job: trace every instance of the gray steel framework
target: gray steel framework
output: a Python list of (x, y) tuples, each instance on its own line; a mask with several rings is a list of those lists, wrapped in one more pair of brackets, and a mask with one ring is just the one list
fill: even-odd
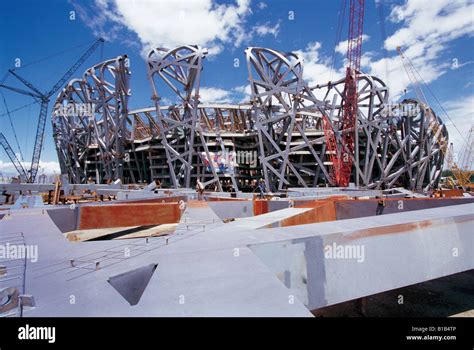
[(75, 183), (86, 183), (89, 173), (89, 167), (93, 166), (94, 178), (98, 181), (120, 179), (123, 175), (124, 148), (126, 140), (129, 139), (128, 130), (125, 125), (128, 115), (129, 77), (128, 60), (127, 56), (121, 56), (98, 64), (86, 70), (82, 79), (74, 79), (64, 88), (57, 98), (52, 118), (54, 136), (61, 168), (61, 172), (69, 175), (71, 181)]
[[(292, 53), (284, 54), (274, 50), (263, 48), (248, 48), (246, 52), (247, 62), (252, 93), (252, 100), (259, 142), (260, 159), (267, 188), (282, 190), (284, 185), (290, 185), (287, 176), (289, 172), (295, 175), (300, 186), (309, 186), (300, 173), (305, 172), (317, 180), (316, 172), (322, 171), (326, 178), (330, 178), (326, 168), (306, 135), (306, 129), (320, 124), (315, 118), (320, 119), (324, 112), (322, 102), (317, 100), (308, 88), (303, 79), (303, 59)], [(290, 156), (304, 149), (313, 157), (314, 166), (310, 168), (300, 164), (291, 162)], [(308, 109), (306, 102), (310, 102), (310, 106), (313, 105), (313, 115), (307, 115)], [(303, 140), (294, 145), (293, 139)], [(315, 180), (312, 185), (316, 185)], [(275, 104), (278, 108), (274, 109)], [(322, 152), (324, 155), (324, 146)]]
[[(193, 167), (193, 157), (195, 153), (195, 135), (199, 137), (208, 159), (211, 159), (209, 151), (200, 127), (200, 114), (198, 113), (200, 80), (203, 59), (207, 53), (207, 49), (203, 49), (198, 46), (181, 46), (171, 50), (158, 48), (149, 52), (147, 60), (148, 77), (151, 83), (157, 115), (157, 119), (161, 140), (164, 147), (172, 181), (174, 187), (191, 187), (191, 174)], [(183, 113), (171, 114), (177, 118), (169, 118), (161, 113), (160, 104), (160, 98), (158, 92), (158, 77), (162, 79), (181, 100)], [(215, 169), (211, 166), (212, 179), (203, 184), (207, 185), (216, 182), (219, 190), (223, 191)], [(184, 152), (180, 153), (175, 149), (174, 145), (180, 138), (184, 139), (185, 147)], [(172, 142), (167, 142), (170, 136)], [(180, 164), (177, 169), (176, 163)], [(174, 173), (178, 169), (177, 175)]]
[[(446, 128), (431, 108), (414, 99), (406, 99), (399, 103), (392, 105), (388, 103), (388, 89), (380, 79), (364, 74), (359, 74), (358, 131), (356, 135), (352, 177), (356, 185), (369, 188), (392, 187), (396, 185), (400, 185), (412, 190), (428, 190), (437, 186), (441, 175), (445, 150), (448, 143), (448, 134)], [(314, 93), (324, 93), (324, 99), (331, 98), (333, 102), (331, 114), (334, 125), (338, 125), (342, 111), (342, 106), (344, 79), (323, 85), (319, 85), (313, 88)], [(439, 127), (433, 128), (433, 118), (438, 119)]]
[[(232, 188), (236, 191), (242, 190), (248, 182), (263, 178), (270, 190), (277, 191), (291, 186), (310, 187), (326, 183), (333, 186), (329, 172), (331, 158), (326, 148), (322, 116), (326, 116), (335, 134), (338, 147), (342, 147), (341, 136), (355, 130), (342, 130), (342, 114), (344, 79), (310, 87), (303, 78), (303, 60), (294, 53), (284, 53), (265, 48), (247, 48), (246, 54), (252, 100), (243, 104), (201, 103), (199, 93), (203, 62), (208, 50), (195, 46), (181, 46), (174, 49), (157, 49), (150, 51), (147, 60), (148, 77), (151, 84), (154, 107), (128, 112), (128, 68), (123, 57), (101, 63), (87, 70), (83, 80), (73, 80), (57, 99), (60, 104), (94, 103), (97, 107), (95, 118), (90, 119), (80, 115), (66, 116), (55, 111), (53, 118), (54, 133), (62, 169), (69, 174), (71, 182), (82, 183), (92, 176), (96, 181), (121, 179), (125, 182), (148, 182), (157, 178), (170, 187), (192, 187), (198, 179), (219, 190)], [(360, 187), (375, 188), (402, 186), (412, 190), (429, 190), (437, 186), (441, 173), (445, 148), (448, 143), (447, 129), (427, 105), (411, 99), (390, 105), (388, 87), (379, 79), (361, 72), (358, 76), (359, 84), (357, 124), (351, 181)], [(206, 167), (200, 155), (204, 154), (209, 160), (214, 152), (226, 153), (229, 147), (234, 152), (254, 152), (259, 160), (252, 166), (239, 161), (234, 171), (218, 173), (214, 167)], [(176, 94), (179, 104), (166, 107), (160, 103), (166, 87)], [(439, 127), (432, 128), (434, 117), (439, 121)], [(106, 78), (104, 73), (111, 73), (113, 78)]]

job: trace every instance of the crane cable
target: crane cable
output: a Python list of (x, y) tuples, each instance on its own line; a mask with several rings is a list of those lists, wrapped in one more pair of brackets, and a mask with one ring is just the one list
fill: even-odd
[(378, 14), (379, 18), (380, 30), (382, 42), (382, 47), (383, 55), (385, 62), (386, 84), (387, 87), (391, 86), (390, 81), (390, 76), (388, 60), (388, 52), (386, 48), (385, 47), (386, 36), (384, 12), (383, 11), (383, 1), (376, 1), (376, 7), (378, 7)]
[[(91, 44), (91, 41), (88, 41), (88, 42), (78, 45), (62, 50), (42, 58), (23, 64), (19, 67), (12, 69), (13, 70), (26, 68), (27, 67), (38, 63), (43, 62), (52, 58), (74, 50)], [(95, 42), (95, 41), (96, 40), (92, 41)]]
[(7, 112), (0, 114), (0, 117), (7, 116), (5, 115), (11, 114), (26, 108), (34, 104), (36, 104), (40, 102), (39, 100), (35, 99), (34, 101), (22, 106), (12, 110), (7, 113)]
[(440, 102), (434, 93), (429, 87), (417, 69), (416, 69), (413, 64), (413, 68), (423, 86), (427, 89), (430, 94), (437, 103), (443, 112), (451, 123), (455, 129), (459, 134), (466, 145), (468, 144), (468, 142), (465, 138), (449, 115)]
[[(73, 50), (83, 47), (90, 44), (91, 42), (92, 41), (87, 41), (89, 42), (78, 45), (72, 47), (52, 54), (34, 61), (24, 64), (20, 67), (12, 68), (12, 70), (15, 70), (21, 68), (25, 68), (32, 65), (48, 60), (52, 58)], [(36, 100), (32, 102), (2, 114), (0, 114), (0, 117), (2, 117), (18, 111), (40, 102), (39, 100)], [(9, 76), (9, 72), (7, 71), (0, 81), (0, 84), (2, 84), (6, 81)], [(103, 43), (101, 46), (102, 46), (103, 49)]]
[(22, 162), (24, 162), (23, 154), (22, 153), (18, 139), (10, 113), (3, 91), (0, 90), (0, 92), (2, 96), (3, 102), (5, 106), (8, 117), (13, 133), (19, 153), (20, 157)]
[(102, 42), (100, 46), (100, 62), (103, 62), (104, 48), (104, 42)]
[(346, 5), (346, 0), (342, 0), (341, 5), (341, 7), (339, 13), (339, 20), (337, 29), (336, 33), (336, 37), (334, 47), (331, 66), (329, 80), (330, 81), (332, 80), (332, 76), (334, 69), (336, 59), (336, 55), (337, 51), (336, 50), (341, 38), (342, 28), (344, 21)]
[[(43, 61), (71, 50), (73, 50), (77, 48), (82, 47), (90, 43), (89, 41), (88, 43), (75, 46), (71, 48), (46, 57), (38, 60), (34, 61), (22, 66), (21, 68), (24, 68), (33, 64), (35, 64)], [(0, 117), (2, 117), (16, 112), (31, 106), (32, 105), (40, 102), (39, 100), (35, 99), (34, 101), (4, 113), (0, 114)], [(3, 84), (5, 82), (9, 75), (8, 71), (0, 81), (0, 84)], [(104, 45), (102, 42), (101, 47), (101, 61), (103, 61), (103, 51)]]

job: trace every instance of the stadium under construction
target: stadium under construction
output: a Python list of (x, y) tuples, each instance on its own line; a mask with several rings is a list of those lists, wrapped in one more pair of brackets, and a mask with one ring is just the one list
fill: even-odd
[[(146, 63), (155, 107), (129, 111), (128, 102), (133, 95), (129, 86), (130, 62), (125, 55), (98, 64), (86, 70), (82, 79), (73, 79), (57, 98), (52, 118), (55, 140), (62, 171), (72, 183), (103, 182), (121, 180), (123, 184), (144, 183), (159, 180), (164, 187), (194, 187), (197, 180), (219, 191), (247, 191), (262, 177), (268, 189), (276, 191), (291, 187), (335, 186), (332, 154), (343, 153), (352, 166), (350, 179), (357, 187), (378, 188), (404, 187), (411, 190), (424, 191), (437, 188), (449, 139), (446, 128), (429, 106), (412, 98), (395, 105), (389, 105), (389, 89), (379, 78), (363, 74), (358, 75), (358, 107), (356, 127), (343, 129), (342, 118), (345, 101), (345, 79), (310, 87), (303, 79), (304, 61), (295, 54), (288, 54), (265, 48), (247, 48), (246, 54), (251, 92), (250, 102), (240, 104), (199, 103), (200, 78), (205, 72), (204, 63), (207, 50), (196, 46), (182, 46), (169, 50), (158, 49), (150, 52)], [(161, 105), (160, 94), (171, 88), (180, 101), (178, 105), (167, 106)], [(336, 143), (336, 149), (329, 148), (324, 126), (325, 121), (329, 121)], [(344, 136), (353, 133), (353, 152), (344, 152)]]
[[(473, 313), (474, 250), (474, 197), (471, 191), (473, 129), (462, 161), (454, 161), (446, 125), (427, 102), (412, 64), (399, 47), (398, 51), (416, 96), (391, 104), (389, 86), (378, 77), (363, 73), (360, 67), (364, 0), (351, 0), (346, 73), (339, 79), (312, 85), (305, 78), (304, 61), (300, 54), (261, 47), (245, 48), (247, 74), (240, 83), (248, 82), (248, 97), (240, 103), (204, 102), (201, 83), (211, 68), (207, 48), (188, 42), (174, 48), (152, 48), (142, 63), (133, 61), (125, 54), (94, 64), (81, 75), (75, 73), (105, 40), (99, 38), (45, 94), (13, 69), (7, 72), (30, 90), (0, 83), (0, 88), (29, 96), (41, 104), (31, 166), (26, 170), (2, 132), (0, 142), (19, 174), (18, 179), (0, 185), (5, 200), (0, 206), (0, 317), (93, 316), (310, 316), (325, 314), (327, 308), (357, 301), (357, 315), (392, 316), (451, 316), (462, 312)], [(37, 178), (45, 130), (50, 117), (61, 173), (51, 183)], [(133, 66), (144, 65), (150, 102), (141, 109), (130, 109), (135, 94), (130, 82)], [(454, 301), (449, 300), (450, 293), (429, 293), (426, 284), (436, 280), (441, 284), (454, 275), (464, 275), (466, 284), (456, 282)], [(375, 313), (367, 309), (367, 299), (390, 295)], [(403, 306), (397, 302), (400, 288), (412, 288)], [(456, 178), (449, 184), (442, 172), (446, 162)], [(47, 104), (56, 96), (50, 113)], [(421, 313), (418, 303), (428, 303)]]

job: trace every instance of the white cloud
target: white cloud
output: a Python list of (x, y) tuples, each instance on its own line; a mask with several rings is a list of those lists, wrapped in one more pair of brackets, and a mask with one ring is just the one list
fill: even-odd
[(458, 0), (454, 1), (450, 0), (408, 0), (405, 4), (393, 7), (390, 16), (391, 22), (400, 23), (404, 23), (403, 27), (399, 29), (385, 41), (385, 47), (389, 50), (395, 50), (397, 46), (408, 47), (421, 42), (429, 46), (436, 43), (441, 44), (466, 34), (472, 35), (474, 31), (473, 15), (474, 9), (474, 3), (470, 0)]
[(203, 103), (213, 103), (232, 102), (233, 98), (228, 90), (212, 87), (202, 87), (199, 92), (200, 96), (200, 101)]
[[(94, 27), (95, 32), (108, 32), (103, 28), (107, 28), (112, 23), (112, 28), (117, 30), (115, 25), (119, 25), (135, 33), (138, 37), (143, 49), (147, 51), (156, 47), (164, 47), (171, 48), (179, 45), (196, 44), (209, 48), (209, 54), (215, 54), (222, 50), (222, 44), (232, 43), (237, 47), (246, 37), (244, 28), (245, 18), (250, 12), (250, 0), (236, 0), (235, 4), (218, 4), (211, 0), (171, 1), (118, 0), (96, 0), (94, 8), (86, 12), (82, 6), (74, 3), (84, 21), (89, 21), (89, 26)], [(96, 13), (92, 16), (88, 13)]]
[[(389, 17), (391, 21), (401, 25), (395, 33), (387, 38), (384, 44), (385, 48), (391, 52), (401, 46), (405, 56), (411, 61), (416, 70), (427, 84), (437, 79), (447, 72), (453, 60), (440, 61), (440, 57), (445, 51), (451, 41), (464, 35), (470, 35), (474, 32), (472, 16), (474, 5), (470, 0), (453, 1), (449, 0), (408, 0), (402, 5), (393, 6)], [(388, 84), (391, 100), (397, 100), (402, 96), (405, 90), (410, 91), (411, 84), (397, 52), (386, 58), (373, 60), (374, 53), (366, 52), (361, 62), (362, 70), (368, 73), (379, 77)]]
[(255, 29), (255, 33), (259, 36), (264, 36), (270, 34), (274, 36), (276, 38), (279, 32), (280, 28), (280, 21), (278, 21), (273, 27), (270, 25), (270, 21), (262, 25), (257, 26)]
[(251, 95), (251, 90), (250, 85), (246, 84), (229, 89), (224, 89), (213, 87), (204, 87), (200, 89), (200, 99), (201, 103), (242, 103), (249, 102)]
[(96, 0), (96, 3), (91, 5), (91, 8), (88, 8), (82, 4), (74, 0), (69, 0), (75, 10), (86, 26), (92, 30), (94, 36), (103, 38), (107, 41), (111, 41), (117, 39), (118, 33), (120, 30), (121, 26), (114, 22), (114, 16), (113, 11), (107, 9), (108, 6), (107, 1), (100, 0)]
[(302, 57), (304, 61), (303, 68), (303, 77), (310, 86), (318, 84), (323, 84), (328, 82), (331, 78), (331, 71), (330, 58), (321, 58), (319, 51), (321, 48), (321, 42), (310, 42), (304, 50), (298, 50), (294, 52), (299, 56)]
[(262, 10), (266, 8), (267, 8), (267, 4), (263, 2), (259, 2), (257, 6), (258, 8), (258, 9)]
[[(42, 174), (44, 173), (48, 175), (53, 174), (60, 174), (60, 167), (58, 162), (54, 161), (40, 161), (38, 175)], [(10, 161), (6, 161), (0, 160), (0, 172), (5, 176), (14, 176), (18, 175), (18, 172)], [(22, 162), (22, 164), (25, 169), (29, 169), (31, 164), (27, 162)]]
[(461, 68), (467, 65), (473, 64), (474, 62), (474, 61), (470, 61), (464, 62), (463, 63), (459, 62), (457, 58), (454, 58), (452, 63), (451, 65), (451, 69), (454, 70)]
[[(443, 120), (448, 129), (450, 142), (453, 142), (454, 153), (459, 155), (465, 146), (465, 140), (467, 139), (469, 130), (474, 124), (474, 94), (463, 96), (456, 99), (444, 102), (443, 106), (450, 118), (448, 119), (443, 113), (439, 113), (439, 115)], [(460, 135), (456, 128), (464, 134)], [(454, 122), (455, 128), (452, 122)]]
[(247, 84), (239, 86), (233, 88), (232, 90), (236, 95), (240, 96), (240, 100), (239, 98), (240, 103), (249, 102), (251, 98), (251, 86)]
[[(346, 40), (339, 42), (336, 46), (335, 50), (339, 53), (343, 55), (344, 55), (347, 53), (348, 45), (348, 40)], [(367, 41), (371, 38), (368, 35), (364, 34), (362, 36), (362, 43)]]
[[(404, 53), (427, 84), (437, 79), (447, 72), (452, 65), (452, 60), (440, 61), (440, 56), (446, 49), (450, 41), (464, 35), (472, 35), (474, 31), (472, 17), (474, 5), (470, 0), (462, 0), (453, 2), (449, 0), (407, 0), (405, 4), (392, 7), (389, 18), (401, 26), (392, 36), (387, 38), (384, 44), (391, 54), (386, 58), (380, 58), (380, 52), (363, 51), (361, 59), (361, 67), (362, 71), (380, 78), (388, 85), (391, 99), (395, 101), (403, 97), (405, 91), (411, 92), (411, 84), (398, 53), (393, 51), (400, 45), (403, 49)], [(315, 42), (309, 44), (305, 50), (297, 51), (305, 58), (304, 75), (305, 79), (312, 85), (336, 79), (344, 75), (344, 61), (335, 74), (331, 74), (331, 64), (329, 59), (319, 57), (320, 43)], [(335, 49), (339, 53), (344, 55), (347, 51), (347, 40), (339, 42)], [(364, 34), (362, 38), (364, 42), (370, 40), (369, 36)], [(462, 67), (461, 62), (458, 68)]]
[(160, 101), (160, 105), (165, 106), (170, 106), (174, 104), (175, 102), (170, 99), (171, 98), (165, 97), (161, 97)]

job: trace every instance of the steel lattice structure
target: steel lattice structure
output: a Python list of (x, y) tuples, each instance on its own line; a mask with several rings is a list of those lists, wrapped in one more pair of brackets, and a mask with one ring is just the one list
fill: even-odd
[(92, 170), (93, 176), (97, 181), (121, 179), (123, 175), (124, 150), (126, 142), (130, 138), (125, 124), (128, 118), (129, 74), (127, 55), (118, 57), (98, 64), (86, 70), (82, 79), (74, 79), (64, 88), (57, 98), (52, 117), (53, 131), (62, 173), (68, 174), (73, 183), (85, 183)]
[[(241, 104), (201, 103), (199, 94), (203, 63), (208, 50), (196, 46), (181, 46), (171, 50), (160, 48), (150, 51), (146, 62), (154, 107), (128, 112), (129, 72), (126, 56), (103, 62), (86, 71), (83, 79), (71, 81), (58, 97), (53, 117), (54, 134), (62, 171), (69, 174), (71, 182), (82, 183), (90, 178), (98, 182), (120, 179), (125, 183), (149, 182), (157, 178), (167, 187), (193, 187), (198, 179), (217, 190), (247, 190), (258, 178), (263, 178), (269, 190), (276, 191), (291, 187), (311, 187), (323, 184), (335, 185), (331, 176), (332, 156), (327, 147), (324, 123), (330, 125), (337, 147), (348, 154), (352, 163), (351, 182), (360, 187), (375, 188), (402, 186), (414, 190), (428, 190), (437, 186), (441, 173), (445, 148), (448, 143), (447, 129), (438, 117), (441, 127), (433, 129), (429, 119), (436, 115), (426, 104), (410, 99), (394, 105), (388, 103), (388, 88), (380, 79), (362, 73), (358, 74), (358, 106), (356, 127), (344, 128), (343, 116), (345, 79), (311, 87), (303, 80), (303, 60), (296, 55), (265, 48), (249, 48), (245, 51), (251, 91), (251, 101)], [(65, 106), (79, 106), (90, 103), (96, 107), (92, 118), (72, 107), (76, 114), (65, 113)], [(161, 96), (170, 90), (178, 97), (179, 104), (163, 106)], [(342, 140), (347, 133), (355, 133), (354, 151), (346, 150)]]

